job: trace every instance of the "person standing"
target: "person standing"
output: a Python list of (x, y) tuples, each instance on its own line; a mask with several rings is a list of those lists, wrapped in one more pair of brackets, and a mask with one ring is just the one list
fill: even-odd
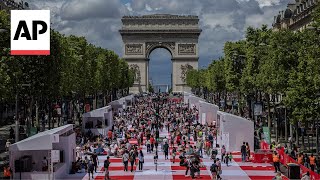
[(98, 162), (98, 158), (97, 153), (95, 153), (91, 156), (92, 158), (92, 159), (94, 166), (94, 170), (96, 174), (97, 172)]
[(138, 156), (139, 162), (139, 170), (141, 170), (142, 172), (143, 168), (144, 159), (144, 155), (141, 149)]
[(222, 162), (225, 162), (226, 149), (224, 145), (222, 145), (221, 152), (221, 158)]
[[(150, 138), (151, 150), (151, 152), (153, 152), (155, 141), (154, 137), (152, 135)], [(149, 152), (150, 152), (150, 151), (149, 150)]]
[(8, 139), (5, 146), (6, 152), (10, 151), (9, 150), (9, 148), (11, 144), (10, 140)]
[(146, 139), (147, 153), (152, 153), (150, 152), (154, 149), (150, 147), (151, 145), (151, 143), (149, 139), (147, 141)]
[(94, 165), (92, 160), (90, 160), (87, 165), (88, 167), (87, 166), (88, 171), (89, 179), (90, 180), (90, 173), (93, 180), (94, 179), (93, 174), (94, 169)]
[(310, 157), (309, 156), (310, 167), (313, 172), (315, 170), (316, 160), (316, 159), (312, 153)]
[(275, 170), (275, 173), (280, 172), (281, 172), (280, 169), (280, 159), (278, 154), (276, 153), (278, 152), (274, 152), (273, 159), (274, 166)]
[(173, 163), (175, 163), (176, 149), (176, 147), (173, 147), (172, 151)]
[(133, 172), (133, 168), (136, 161), (136, 152), (135, 154), (134, 150), (131, 150), (129, 154), (129, 159), (131, 166), (131, 172)]
[(111, 157), (107, 156), (107, 158), (104, 162), (104, 166), (105, 176), (105, 180), (110, 180), (109, 173), (109, 168), (108, 170), (110, 163), (110, 159), (109, 158)]
[(165, 142), (165, 144), (163, 146), (164, 153), (165, 157), (165, 159), (168, 159), (169, 149), (169, 147), (168, 142)]
[(210, 169), (211, 175), (212, 173), (212, 178), (213, 180), (217, 179), (218, 167), (216, 164), (216, 160), (213, 161), (215, 162), (211, 165)]
[(242, 147), (241, 145), (241, 150), (242, 162), (245, 162), (246, 160), (246, 146), (244, 141)]
[(247, 159), (245, 160), (250, 161), (250, 147), (247, 141), (246, 144), (246, 157)]
[(225, 162), (228, 168), (229, 164), (228, 166), (229, 162), (229, 159), (230, 157), (228, 152), (225, 157)]
[(124, 171), (128, 171), (128, 167), (129, 155), (127, 150), (126, 150), (122, 157), (122, 159), (124, 166)]

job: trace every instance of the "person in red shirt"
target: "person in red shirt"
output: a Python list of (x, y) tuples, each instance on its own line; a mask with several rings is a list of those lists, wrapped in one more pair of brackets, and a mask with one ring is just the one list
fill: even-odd
[(211, 142), (208, 140), (206, 140), (206, 145), (205, 143), (206, 151), (207, 155), (210, 155)]
[(108, 132), (108, 138), (111, 142), (112, 138), (112, 131), (110, 129)]
[(150, 137), (151, 149), (152, 153), (153, 152), (154, 144), (155, 144), (155, 140), (153, 136)]
[(181, 137), (180, 133), (177, 137), (176, 142), (177, 140), (178, 147), (181, 143), (180, 140), (181, 142)]

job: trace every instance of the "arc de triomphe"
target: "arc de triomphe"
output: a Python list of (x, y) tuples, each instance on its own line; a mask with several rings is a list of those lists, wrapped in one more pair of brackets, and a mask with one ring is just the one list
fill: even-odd
[(199, 20), (197, 16), (185, 16), (162, 14), (154, 14), (156, 15), (134, 16), (123, 16), (122, 21), (123, 26), (121, 30), (119, 30), (124, 44), (124, 50), (123, 57), (128, 63), (131, 69), (133, 69), (135, 73), (135, 81), (133, 87), (129, 88), (131, 93), (148, 92), (149, 72), (149, 56), (154, 49), (159, 48), (165, 48), (171, 53), (172, 59), (172, 88), (173, 92), (190, 91), (190, 88), (186, 86), (186, 73), (188, 69), (198, 69), (198, 61), (199, 57), (198, 46), (198, 40), (201, 30), (199, 27)]

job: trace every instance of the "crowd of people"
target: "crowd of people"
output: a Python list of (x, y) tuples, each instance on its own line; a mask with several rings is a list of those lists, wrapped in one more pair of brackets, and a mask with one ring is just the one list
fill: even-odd
[[(118, 112), (114, 112), (114, 124), (105, 137), (99, 136), (95, 136), (90, 130), (84, 134), (79, 133), (77, 141), (81, 147), (78, 151), (78, 161), (74, 163), (74, 172), (87, 170), (92, 178), (98, 164), (97, 155), (104, 154), (122, 159), (124, 171), (134, 171), (133, 165), (138, 165), (138, 170), (143, 172), (144, 154), (141, 147), (145, 146), (147, 150), (146, 154), (153, 154), (156, 163), (160, 152), (169, 162), (172, 157), (173, 164), (176, 159), (180, 158), (180, 166), (184, 166), (186, 169), (185, 175), (194, 178), (200, 176), (200, 168), (204, 166), (200, 159), (205, 156), (212, 159), (213, 165), (211, 171), (214, 177), (221, 180), (221, 162), (228, 164), (232, 161), (232, 155), (226, 151), (224, 145), (221, 149), (222, 156), (221, 160), (216, 156), (218, 153), (214, 141), (217, 132), (215, 126), (212, 124), (201, 125), (197, 120), (199, 115), (196, 108), (189, 108), (188, 105), (181, 102), (182, 98), (178, 95), (171, 97), (167, 94), (157, 94), (159, 95), (143, 96), (136, 97), (132, 106)], [(109, 173), (108, 168), (111, 161), (104, 162), (104, 167), (106, 174), (106, 179), (108, 179)], [(167, 132), (168, 136), (160, 136), (161, 132)]]

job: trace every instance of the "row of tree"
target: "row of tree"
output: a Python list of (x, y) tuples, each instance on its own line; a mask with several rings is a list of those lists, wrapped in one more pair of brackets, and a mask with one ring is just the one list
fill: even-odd
[(301, 127), (306, 123), (313, 123), (319, 118), (320, 108), (320, 43), (319, 28), (320, 23), (319, 8), (314, 14), (314, 21), (313, 28), (297, 32), (293, 32), (289, 30), (283, 30), (275, 31), (268, 29), (265, 25), (260, 28), (255, 28), (249, 27), (246, 32), (246, 39), (235, 42), (226, 42), (224, 48), (224, 57), (213, 61), (207, 69), (196, 70), (192, 70), (187, 73), (187, 84), (196, 91), (214, 95), (214, 99), (217, 104), (228, 95), (232, 94), (237, 98), (239, 104), (238, 113), (243, 115), (243, 107), (247, 105), (250, 110), (249, 101), (264, 101), (268, 108), (268, 126), (271, 127), (270, 110), (270, 100), (274, 102), (277, 95), (282, 95), (281, 105), (285, 106), (288, 112), (285, 118), (289, 117), (293, 126), (299, 123)]
[(62, 102), (81, 102), (83, 106), (88, 103), (92, 103), (92, 99), (103, 99), (103, 106), (112, 99), (116, 98), (116, 94), (124, 94), (128, 93), (128, 88), (132, 86), (134, 75), (128, 64), (112, 51), (95, 46), (87, 42), (84, 37), (66, 36), (56, 31), (51, 30), (50, 46), (51, 46), (51, 55), (45, 56), (10, 56), (10, 25), (9, 16), (5, 11), (0, 11), (0, 29), (5, 29), (8, 31), (0, 33), (0, 118), (1, 114), (7, 105), (14, 103), (17, 95), (19, 102), (19, 109), (26, 110), (30, 117), (35, 117), (34, 110), (35, 105), (40, 109), (51, 115), (53, 110), (53, 104), (59, 103), (61, 107)]

